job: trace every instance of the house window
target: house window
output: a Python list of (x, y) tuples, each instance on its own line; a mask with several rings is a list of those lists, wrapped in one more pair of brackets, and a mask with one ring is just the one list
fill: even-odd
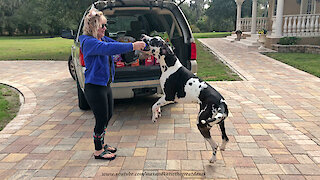
[(274, 10), (273, 15), (276, 16), (277, 6), (277, 0), (275, 0), (274, 3)]
[(300, 3), (301, 7), (300, 10), (300, 14), (315, 14), (316, 12), (316, 1), (318, 0), (300, 0), (301, 4)]
[(307, 3), (307, 9), (306, 14), (313, 14), (313, 8), (314, 10), (313, 5), (314, 0), (308, 0)]

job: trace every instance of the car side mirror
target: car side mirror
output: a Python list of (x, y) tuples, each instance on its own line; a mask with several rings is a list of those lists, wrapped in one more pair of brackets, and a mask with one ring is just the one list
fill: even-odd
[(73, 30), (62, 30), (61, 36), (62, 38), (71, 39), (75, 39), (75, 35), (73, 34)]

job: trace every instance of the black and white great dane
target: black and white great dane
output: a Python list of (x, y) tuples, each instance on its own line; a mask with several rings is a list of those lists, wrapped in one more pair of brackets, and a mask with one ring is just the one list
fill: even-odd
[(226, 145), (229, 140), (226, 134), (224, 120), (228, 115), (228, 110), (224, 97), (211, 86), (197, 77), (191, 72), (183, 66), (169, 45), (160, 37), (150, 37), (146, 35), (142, 35), (141, 39), (147, 44), (146, 52), (153, 55), (159, 61), (162, 73), (160, 79), (160, 84), (164, 94), (152, 107), (152, 121), (155, 122), (161, 115), (160, 107), (174, 102), (197, 103), (200, 105), (200, 111), (198, 115), (198, 120), (197, 125), (200, 132), (203, 136), (210, 144), (214, 153), (209, 163), (214, 163), (216, 160), (217, 145), (212, 138), (210, 132), (211, 127), (215, 124), (219, 124), (222, 134), (222, 143), (219, 150), (224, 150)]

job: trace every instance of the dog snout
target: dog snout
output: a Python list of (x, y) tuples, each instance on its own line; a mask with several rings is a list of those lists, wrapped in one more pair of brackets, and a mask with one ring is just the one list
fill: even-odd
[(140, 39), (143, 40), (145, 39), (145, 34), (141, 34)]
[(142, 50), (145, 51), (149, 51), (150, 49), (150, 47), (147, 42), (146, 45), (144, 49)]
[(143, 41), (147, 40), (147, 39), (150, 37), (144, 34), (141, 34), (140, 40), (141, 39)]
[(142, 34), (140, 39), (147, 44), (146, 45), (146, 46), (143, 51), (149, 51), (150, 50), (149, 43), (149, 37), (147, 35), (143, 34)]

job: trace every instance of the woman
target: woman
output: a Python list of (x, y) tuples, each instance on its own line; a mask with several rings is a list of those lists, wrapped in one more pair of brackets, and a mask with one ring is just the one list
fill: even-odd
[(95, 124), (93, 136), (94, 140), (95, 150), (94, 155), (95, 159), (101, 159), (112, 160), (116, 157), (115, 153), (117, 149), (108, 145), (104, 145), (104, 140), (105, 130), (112, 115), (113, 107), (113, 99), (110, 84), (114, 78), (115, 70), (114, 63), (110, 57), (111, 55), (120, 54), (136, 50), (143, 50), (145, 46), (145, 42), (139, 41), (132, 43), (121, 43), (104, 36), (105, 33), (107, 20), (102, 12), (92, 9), (85, 18), (84, 22), (83, 33), (79, 38), (82, 52), (83, 52), (86, 67), (85, 76), (85, 82), (84, 93), (88, 103), (93, 112), (95, 119)]

